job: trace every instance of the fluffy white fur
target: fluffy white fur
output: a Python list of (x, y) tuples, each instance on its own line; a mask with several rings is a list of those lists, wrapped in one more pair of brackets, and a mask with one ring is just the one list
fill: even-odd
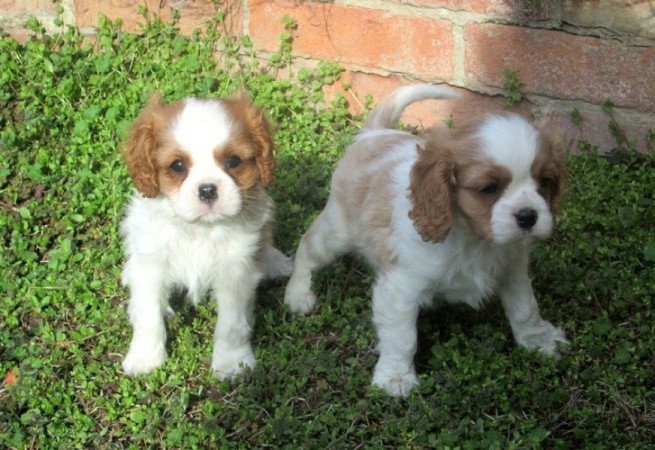
[[(138, 192), (132, 198), (121, 228), (127, 258), (122, 277), (123, 284), (129, 288), (130, 296), (128, 311), (133, 330), (133, 338), (122, 366), (127, 376), (146, 373), (162, 365), (167, 358), (164, 316), (170, 312), (169, 299), (173, 290), (180, 287), (187, 289), (189, 299), (195, 304), (209, 292), (217, 303), (218, 317), (215, 330), (212, 367), (219, 379), (230, 378), (256, 365), (250, 342), (256, 286), (264, 276), (274, 277), (288, 275), (292, 267), (289, 259), (272, 246), (265, 236), (272, 220), (273, 203), (259, 182), (245, 192), (226, 168), (218, 163), (217, 156), (233, 135), (248, 124), (219, 100), (205, 101), (186, 99), (173, 106), (160, 104), (157, 99), (143, 111), (141, 119), (133, 128), (128, 151), (138, 156), (127, 160), (132, 174), (139, 174), (148, 166), (154, 166), (153, 176), (160, 179), (158, 193), (146, 196)], [(170, 172), (178, 180), (162, 187), (159, 172), (167, 174), (168, 167), (158, 167), (164, 159), (161, 153), (172, 150), (186, 161), (187, 171), (184, 176)], [(208, 184), (216, 186), (217, 198), (211, 201), (200, 199), (199, 186)]]
[[(410, 180), (420, 154), (427, 145), (441, 145), (429, 136), (418, 136), (392, 129), (406, 105), (421, 99), (456, 97), (452, 91), (431, 85), (417, 85), (400, 88), (373, 110), (362, 130), (347, 149), (333, 176), (330, 197), (325, 208), (302, 238), (295, 258), (294, 269), (285, 293), (285, 302), (293, 312), (309, 313), (317, 300), (311, 290), (311, 273), (344, 253), (355, 251), (364, 256), (377, 273), (373, 289), (373, 320), (379, 339), (379, 358), (373, 374), (373, 383), (393, 396), (405, 397), (418, 382), (413, 361), (417, 346), (416, 320), (420, 307), (432, 303), (433, 296), (451, 302), (462, 302), (478, 309), (492, 294), (500, 297), (517, 343), (524, 347), (538, 349), (548, 354), (555, 354), (558, 342), (567, 342), (563, 331), (541, 318), (528, 274), (529, 254), (533, 240), (547, 237), (553, 228), (553, 215), (530, 170), (539, 151), (539, 132), (521, 117), (509, 115), (489, 116), (471, 131), (475, 147), (472, 158), (490, 166), (503, 166), (512, 176), (490, 209), (489, 232), (483, 237), (473, 232), (473, 221), (454, 204), (451, 209), (453, 217), (448, 233), (437, 243), (421, 235), (408, 213), (413, 209)], [(538, 214), (533, 227), (522, 227), (517, 224), (516, 212), (526, 207)], [(448, 173), (448, 183), (457, 188), (459, 172)], [(487, 194), (474, 192), (468, 194), (483, 196)]]

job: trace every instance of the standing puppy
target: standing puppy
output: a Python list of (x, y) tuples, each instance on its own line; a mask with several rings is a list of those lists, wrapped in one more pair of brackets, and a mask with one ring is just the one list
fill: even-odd
[(202, 100), (189, 98), (165, 105), (158, 96), (153, 96), (132, 127), (124, 148), (129, 171), (138, 191), (131, 200), (120, 230), (125, 242), (127, 259), (121, 279), (131, 294), (128, 311), (133, 328), (133, 336), (129, 350), (122, 364), (125, 374), (132, 375), (146, 373), (163, 364), (167, 356), (164, 317), (169, 310), (169, 298), (174, 287), (185, 287), (193, 304), (209, 291), (218, 304), (218, 319), (215, 330), (212, 366), (218, 379), (231, 378), (246, 368), (256, 366), (250, 342), (256, 286), (262, 278), (288, 275), (291, 270), (290, 261), (272, 245), (273, 203), (263, 188), (273, 182), (275, 163), (270, 133), (263, 113), (243, 96), (221, 100)]
[(565, 170), (563, 155), (545, 136), (519, 116), (507, 114), (488, 116), (469, 126), (457, 130), (435, 129), (420, 137), (393, 128), (405, 107), (418, 100), (457, 97), (452, 91), (432, 85), (414, 85), (398, 89), (374, 109), (333, 173), (330, 196), (325, 208), (302, 238), (295, 260), (295, 268), (286, 290), (285, 301), (292, 311), (307, 313), (314, 307), (315, 297), (311, 290), (311, 273), (341, 255), (354, 250), (363, 255), (377, 272), (373, 292), (373, 319), (379, 338), (379, 359), (374, 371), (373, 383), (394, 396), (405, 397), (418, 382), (413, 361), (417, 346), (416, 323), (419, 307), (429, 304), (435, 295), (449, 302), (463, 302), (477, 309), (494, 293), (500, 297), (518, 345), (556, 354), (557, 342), (567, 342), (563, 331), (541, 318), (528, 274), (529, 255), (534, 240), (549, 237), (553, 227), (553, 215), (557, 211)]

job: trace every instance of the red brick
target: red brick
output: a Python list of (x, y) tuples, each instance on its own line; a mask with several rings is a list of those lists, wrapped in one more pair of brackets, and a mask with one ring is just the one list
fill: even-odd
[(54, 15), (57, 5), (51, 0), (0, 0), (0, 6), (1, 16), (4, 18), (20, 18), (32, 15), (36, 16), (49, 15)]
[[(112, 19), (122, 18), (124, 24), (123, 29), (134, 32), (139, 32), (144, 20), (137, 11), (139, 6), (145, 6), (151, 15), (159, 16), (163, 20), (170, 21), (172, 9), (177, 9), (180, 13), (180, 19), (179, 24), (182, 34), (191, 34), (197, 28), (203, 30), (205, 26), (205, 21), (212, 18), (215, 13), (215, 8), (211, 0), (181, 0), (165, 2), (158, 0), (114, 0), (110, 1), (96, 0), (76, 0), (75, 4), (76, 8), (77, 23), (78, 27), (92, 27), (96, 25), (100, 12)], [(223, 0), (220, 5), (228, 13), (225, 22), (228, 32), (239, 35), (242, 31), (242, 15), (241, 2), (237, 0)]]
[(9, 37), (21, 43), (25, 43), (29, 40), (32, 35), (33, 37), (33, 32), (29, 31), (26, 30), (21, 28), (22, 29), (18, 29), (6, 30), (9, 35)]
[(293, 50), (295, 54), (321, 59), (326, 59), (394, 72), (401, 72), (432, 79), (451, 79), (453, 74), (453, 47), (452, 24), (445, 20), (400, 16), (378, 10), (315, 2), (298, 2), (286, 0), (274, 1), (250, 0), (250, 10), (249, 33), (256, 48), (270, 52), (278, 50), (278, 36), (284, 31), (281, 22), (285, 14), (297, 19), (298, 29), (294, 31)]
[(599, 104), (610, 97), (616, 105), (646, 111), (655, 111), (655, 91), (652, 80), (655, 80), (655, 48), (629, 47), (617, 42), (547, 30), (488, 24), (470, 24), (465, 27), (465, 69), (467, 81), (501, 88), (504, 80), (503, 69), (518, 70), (520, 80), (525, 84), (524, 92), (540, 94), (556, 98), (579, 99)]
[(464, 0), (460, 1), (456, 0), (391, 0), (392, 3), (404, 5), (404, 4), (429, 8), (436, 8), (445, 9), (453, 11), (460, 11), (484, 13), (490, 13), (506, 15), (510, 15), (514, 13), (515, 9), (511, 4), (509, 0)]
[[(187, 1), (169, 2), (172, 8), (178, 9), (181, 15), (179, 24), (182, 34), (190, 34), (197, 28), (204, 30), (206, 21), (212, 19), (216, 13), (216, 9), (211, 0), (185, 0)], [(242, 36), (242, 31), (243, 13), (241, 0), (221, 0), (220, 7), (225, 14), (225, 31), (233, 35)]]
[[(4, 29), (13, 38), (24, 43), (34, 33), (28, 30), (25, 25), (30, 16), (36, 17), (48, 32), (52, 32), (58, 29), (54, 24), (55, 19), (58, 15), (56, 11), (58, 5), (51, 0), (0, 0), (0, 29)], [(64, 19), (69, 19), (64, 13)], [(72, 22), (68, 20), (67, 23)]]
[[(575, 126), (571, 119), (572, 108), (570, 104), (562, 105), (556, 103), (538, 107), (539, 123), (551, 130), (554, 130), (566, 138), (567, 142), (571, 142), (571, 150), (575, 151), (577, 147), (577, 142), (581, 139), (599, 147), (600, 151), (605, 153), (615, 148), (617, 144), (609, 129), (610, 117), (604, 112), (600, 106), (584, 105), (580, 107), (583, 120), (580, 127)], [(615, 119), (628, 138), (637, 140), (638, 151), (646, 151), (646, 137), (649, 129), (654, 129), (655, 121), (655, 114), (645, 115), (640, 115), (627, 111), (615, 111)]]
[[(539, 105), (525, 101), (515, 107), (508, 109), (502, 106), (503, 98), (499, 96), (488, 96), (461, 89), (453, 88), (462, 95), (462, 99), (446, 101), (425, 101), (416, 103), (408, 108), (401, 119), (404, 124), (420, 127), (427, 127), (437, 124), (442, 124), (451, 117), (455, 126), (483, 114), (504, 111), (512, 111), (527, 117), (538, 116), (537, 124), (551, 133), (563, 136), (571, 151), (575, 151), (578, 139), (581, 139), (598, 146), (601, 152), (608, 152), (617, 145), (609, 130), (609, 116), (598, 106), (587, 104), (579, 104), (583, 118), (582, 127), (576, 127), (571, 120), (572, 107), (570, 102), (549, 101)], [(373, 95), (373, 105), (399, 87), (413, 82), (397, 76), (382, 77), (378, 75), (347, 71), (342, 76), (340, 81), (326, 89), (327, 99), (332, 99), (338, 93), (343, 94), (350, 104), (350, 112), (354, 115), (366, 113), (364, 106), (367, 94)], [(615, 118), (629, 138), (636, 139), (638, 143), (638, 149), (642, 151), (646, 149), (645, 139), (647, 131), (654, 128), (655, 114), (645, 115), (623, 110), (615, 110)], [(343, 83), (350, 87), (346, 92), (343, 88)]]
[(150, 11), (160, 15), (159, 0), (112, 0), (108, 2), (100, 0), (78, 0), (75, 2), (76, 12), (76, 22), (78, 27), (93, 27), (97, 25), (98, 18), (101, 13), (113, 20), (120, 18), (123, 22), (123, 29), (130, 31), (137, 31), (141, 28), (138, 24), (143, 23), (143, 19), (137, 12), (137, 8), (141, 5), (146, 7)]
[(655, 17), (653, 13), (654, 2), (646, 0), (596, 0), (592, 2), (587, 2), (576, 0), (563, 0), (563, 20), (572, 25), (583, 27), (600, 27), (626, 34), (646, 36), (651, 38), (655, 37)]
[[(496, 111), (509, 111), (502, 107), (503, 97), (492, 97), (457, 88), (452, 88), (463, 97), (457, 100), (442, 100), (418, 102), (409, 107), (403, 115), (401, 120), (407, 124), (420, 127), (428, 127), (432, 125), (439, 124), (451, 118), (455, 125), (459, 124), (485, 113)], [(342, 76), (339, 82), (327, 89), (327, 97), (332, 98), (338, 93), (342, 93), (350, 104), (350, 111), (354, 116), (365, 112), (366, 95), (370, 94), (374, 100), (373, 105), (377, 104), (380, 100), (397, 88), (415, 82), (396, 76), (383, 77), (378, 75), (347, 71)], [(509, 110), (525, 115), (531, 114), (531, 105), (527, 101), (517, 107)], [(349, 89), (344, 92), (343, 84), (349, 85)]]
[[(397, 88), (408, 83), (397, 76), (381, 76), (359, 72), (345, 71), (336, 83), (325, 88), (327, 101), (332, 100), (337, 94), (341, 94), (345, 97), (349, 104), (350, 113), (354, 115), (359, 115), (366, 112), (366, 97), (370, 94), (373, 98), (374, 104)], [(349, 88), (344, 90), (344, 85)]]

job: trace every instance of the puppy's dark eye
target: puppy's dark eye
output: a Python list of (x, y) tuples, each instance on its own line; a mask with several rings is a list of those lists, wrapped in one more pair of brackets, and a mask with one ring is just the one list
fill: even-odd
[(186, 165), (183, 160), (177, 159), (169, 166), (172, 171), (178, 173), (182, 173), (186, 171)]
[(232, 169), (238, 167), (241, 163), (242, 162), (241, 158), (235, 155), (231, 155), (227, 160), (225, 164), (226, 168), (228, 169)]
[(486, 195), (491, 195), (496, 193), (499, 189), (499, 184), (497, 183), (492, 183), (479, 190), (479, 192)]

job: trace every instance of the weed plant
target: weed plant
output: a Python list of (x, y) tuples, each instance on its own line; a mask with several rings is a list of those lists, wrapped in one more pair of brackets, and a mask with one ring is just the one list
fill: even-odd
[(357, 127), (342, 97), (325, 104), (322, 87), (337, 80), (340, 68), (328, 62), (285, 79), (272, 76), (290, 62), (291, 33), (285, 33), (280, 52), (266, 68), (257, 62), (248, 39), (237, 41), (220, 33), (221, 15), (217, 14), (204, 31), (185, 38), (174, 25), (148, 20), (141, 34), (120, 32), (120, 23), (101, 18), (96, 39), (86, 41), (77, 30), (69, 27), (56, 36), (46, 36), (37, 21), (30, 21), (35, 35), (23, 44), (6, 37), (0, 39), (0, 229), (3, 242), (0, 263), (0, 376), (7, 377), (0, 387), (0, 448), (259, 448), (266, 447), (303, 448), (639, 448), (655, 441), (654, 340), (653, 298), (655, 293), (655, 174), (652, 156), (624, 152), (619, 162), (600, 157), (587, 145), (571, 159), (568, 201), (552, 239), (538, 246), (534, 256), (534, 286), (545, 316), (566, 330), (572, 344), (558, 362), (517, 348), (497, 301), (478, 312), (450, 305), (423, 313), (419, 320), (420, 346), (416, 359), (422, 385), (406, 400), (392, 399), (370, 386), (375, 341), (370, 319), (370, 273), (355, 259), (344, 259), (314, 277), (321, 307), (309, 317), (293, 317), (282, 305), (284, 283), (268, 283), (259, 288), (254, 339), (258, 367), (236, 383), (217, 382), (209, 367), (215, 311), (208, 300), (195, 309), (181, 303), (169, 324), (169, 359), (162, 368), (138, 379), (124, 377), (119, 366), (131, 334), (125, 309), (127, 294), (119, 282), (123, 251), (117, 231), (132, 186), (119, 153), (120, 140), (153, 90), (170, 100), (188, 96), (226, 96), (242, 86), (267, 111), (277, 128), (278, 184), (270, 190), (277, 203), (277, 240), (282, 249), (292, 254), (301, 234), (326, 201), (330, 170)]

